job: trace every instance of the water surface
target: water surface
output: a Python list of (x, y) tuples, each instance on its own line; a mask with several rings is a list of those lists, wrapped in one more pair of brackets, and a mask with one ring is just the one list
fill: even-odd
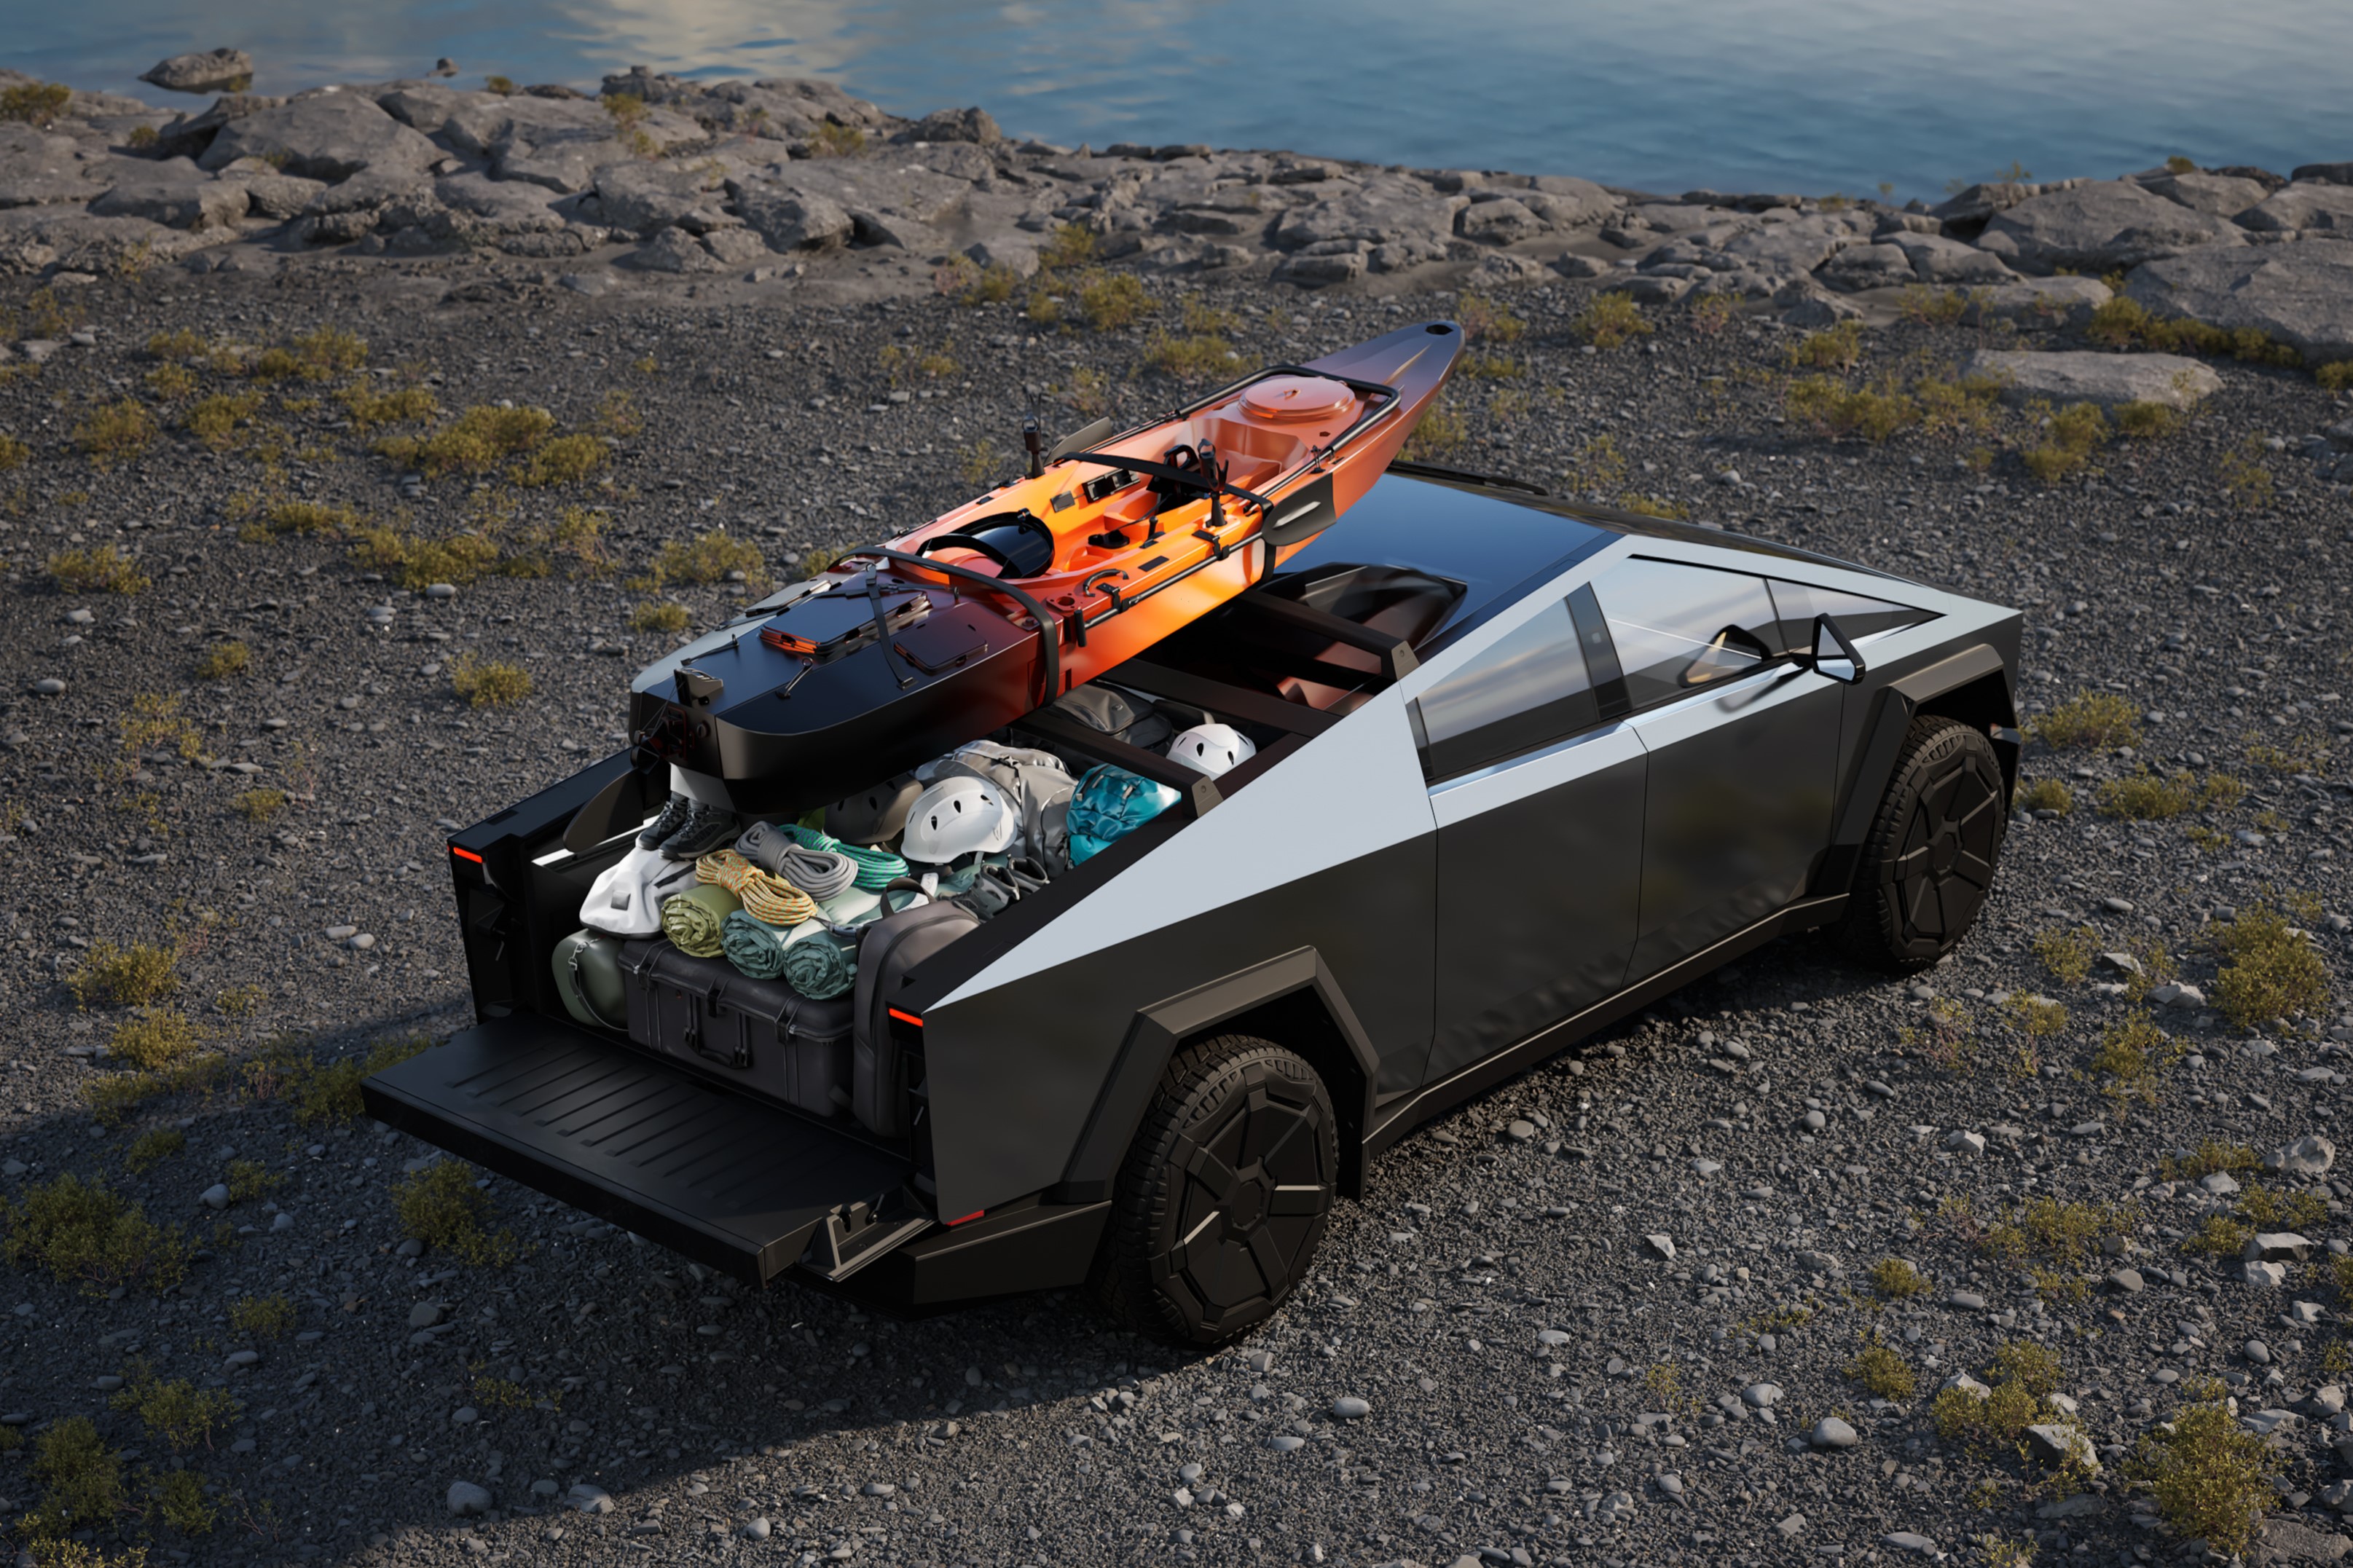
[(1013, 132), (1060, 142), (1179, 142), (1281, 148), (1413, 165), (1567, 173), (1672, 193), (1695, 186), (1936, 196), (1949, 182), (2022, 168), (2042, 178), (2123, 174), (2183, 153), (2208, 165), (2353, 160), (2353, 5), (2347, 0), (1018, 0), (981, 5), (944, 0), (378, 0), (325, 5), (279, 0), (101, 0), (72, 6), (6, 0), (0, 63), (78, 85), (171, 99), (134, 79), (163, 55), (229, 44), (253, 52), (259, 91), (419, 73), (448, 54), (472, 87), (488, 72), (594, 89), (603, 73), (639, 62), (697, 78), (821, 75), (902, 115), (978, 102)]

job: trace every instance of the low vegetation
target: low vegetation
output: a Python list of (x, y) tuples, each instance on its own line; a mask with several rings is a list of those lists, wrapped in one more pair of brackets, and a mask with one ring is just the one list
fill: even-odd
[(2236, 918), (2217, 927), (2211, 940), (2221, 961), (2214, 989), (2214, 1000), (2232, 1024), (2244, 1027), (2298, 1014), (2317, 1014), (2327, 1005), (2328, 979), (2325, 963), (2307, 935), (2281, 911), (2260, 904), (2241, 910)]
[(393, 1194), (398, 1222), (406, 1235), (431, 1247), (448, 1250), (470, 1264), (504, 1266), (520, 1255), (520, 1247), (510, 1233), (485, 1228), (491, 1213), (489, 1198), (476, 1186), (470, 1167), (457, 1160), (440, 1160), (397, 1184)]
[(2117, 693), (2084, 691), (2031, 721), (2028, 727), (2031, 736), (2058, 749), (2094, 747), (2104, 749), (2137, 744), (2140, 739), (2137, 709), (2126, 698)]
[(2252, 1543), (2265, 1514), (2278, 1500), (2268, 1479), (2274, 1462), (2263, 1439), (2242, 1428), (2221, 1384), (2209, 1380), (2188, 1388), (2191, 1402), (2175, 1414), (2171, 1421), (2148, 1429), (2125, 1469), (2128, 1483), (2149, 1495), (2178, 1537), (2203, 1539), (2211, 1553), (2233, 1556), (2245, 1551)]
[(665, 544), (646, 574), (632, 585), (652, 590), (672, 584), (707, 584), (729, 580), (731, 574), (742, 573), (742, 580), (757, 588), (765, 588), (770, 580), (757, 545), (735, 537), (722, 529), (711, 531), (691, 541), (671, 541)]
[(248, 1338), (273, 1340), (280, 1338), (291, 1328), (296, 1317), (296, 1310), (287, 1296), (279, 1293), (267, 1296), (247, 1296), (231, 1304), (228, 1313), (229, 1326), (234, 1332)]
[(136, 942), (124, 948), (102, 939), (91, 944), (81, 963), (66, 977), (79, 1005), (145, 1006), (170, 996), (179, 988), (177, 947)]
[(1598, 294), (1570, 323), (1572, 331), (1597, 349), (1607, 353), (1653, 332), (1653, 327), (1629, 296), (1617, 292)]
[(1916, 1378), (1913, 1369), (1894, 1348), (1880, 1341), (1874, 1333), (1842, 1369), (1845, 1376), (1862, 1384), (1868, 1392), (1879, 1398), (1900, 1402), (1911, 1399), (1916, 1391)]
[(252, 423), (259, 412), (263, 397), (259, 393), (229, 394), (210, 395), (193, 403), (182, 416), (182, 426), (211, 450), (224, 450), (235, 442), (237, 430)]
[(2080, 984), (2088, 977), (2097, 948), (2097, 935), (2086, 927), (2067, 931), (2049, 931), (2038, 934), (2032, 942), (2033, 952), (2053, 977), (2066, 984)]
[(62, 1283), (75, 1285), (95, 1298), (114, 1289), (140, 1287), (160, 1293), (183, 1279), (193, 1249), (179, 1229), (154, 1225), (137, 1204), (118, 1196), (100, 1180), (83, 1181), (68, 1173), (47, 1184), (25, 1187), (17, 1197), (0, 1196), (0, 1257), (17, 1266), (39, 1268)]
[(0, 122), (13, 122), (45, 127), (65, 113), (70, 103), (71, 90), (66, 84), (26, 82), (0, 90)]
[(483, 405), (469, 408), (448, 426), (422, 437), (388, 437), (377, 442), (375, 451), (396, 464), (414, 468), (432, 479), (453, 473), (476, 474), (487, 472), (503, 461), (533, 452), (553, 435), (555, 420), (545, 409)]
[(686, 606), (674, 601), (639, 603), (631, 612), (628, 624), (632, 631), (673, 634), (686, 630), (691, 623), (691, 616)]
[(2208, 808), (2234, 805), (2244, 794), (2244, 786), (2228, 774), (2209, 774), (2202, 783), (2188, 771), (2164, 776), (2144, 768), (2126, 777), (2105, 782), (2098, 790), (2099, 809), (2105, 815), (2127, 820), (2165, 820)]
[(1902, 1258), (1889, 1257), (1880, 1260), (1872, 1269), (1873, 1286), (1882, 1297), (1890, 1300), (1905, 1300), (1921, 1294), (1931, 1289), (1931, 1281), (1913, 1263)]
[(246, 672), (250, 663), (250, 648), (242, 641), (228, 641), (209, 646), (194, 663), (193, 671), (202, 680), (225, 680)]
[(503, 706), (527, 699), (533, 688), (530, 675), (520, 665), (483, 659), (472, 655), (461, 655), (448, 662), (448, 672), (453, 691), (473, 707)]
[(2102, 1091), (2116, 1100), (2137, 1100), (2146, 1103), (2155, 1101), (2158, 1075), (2179, 1058), (2183, 1051), (2146, 1013), (2137, 1012), (2106, 1029), (2091, 1063), (2092, 1070), (2108, 1079)]
[(2225, 329), (2185, 319), (2159, 319), (2137, 299), (2119, 293), (2095, 309), (2085, 327), (2085, 335), (2105, 347), (2228, 357), (2256, 363), (2293, 367), (2302, 364), (2302, 355), (2294, 348), (2254, 328)]
[(117, 1026), (109, 1044), (110, 1052), (137, 1069), (150, 1071), (169, 1067), (195, 1054), (201, 1045), (196, 1031), (183, 1014), (168, 1008), (143, 1008)]
[(140, 571), (135, 560), (111, 544), (58, 552), (47, 557), (46, 569), (59, 590), (78, 594), (99, 593), (127, 595), (141, 593), (151, 585), (150, 579)]
[(185, 1379), (160, 1379), (145, 1362), (134, 1362), (126, 1369), (125, 1386), (110, 1398), (110, 1406), (138, 1420), (147, 1434), (180, 1454), (211, 1447), (215, 1433), (226, 1428), (234, 1418), (238, 1406), (224, 1389), (198, 1389)]
[(157, 435), (156, 424), (145, 405), (132, 399), (124, 399), (94, 409), (76, 426), (72, 439), (93, 464), (104, 466), (137, 456), (152, 443)]
[(2062, 817), (2071, 815), (2074, 805), (2073, 793), (2063, 781), (2053, 778), (2040, 778), (2025, 784), (2016, 792), (2015, 804), (2021, 809), (2039, 813), (2047, 811)]
[(126, 1150), (123, 1156), (125, 1167), (135, 1174), (142, 1173), (185, 1148), (185, 1133), (177, 1128), (153, 1129), (134, 1139)]

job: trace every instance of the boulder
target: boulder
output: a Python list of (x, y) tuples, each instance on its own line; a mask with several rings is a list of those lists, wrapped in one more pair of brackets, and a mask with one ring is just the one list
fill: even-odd
[(2326, 1173), (2333, 1165), (2335, 1151), (2332, 1141), (2318, 1135), (2307, 1135), (2283, 1147), (2265, 1162), (2266, 1168), (2283, 1173), (2304, 1176), (2318, 1176)]
[(963, 253), (983, 269), (1005, 268), (1021, 279), (1034, 277), (1039, 268), (1038, 247), (1033, 237), (1017, 230), (1008, 234), (994, 235), (970, 244)]
[(2241, 231), (2225, 219), (2179, 205), (2126, 181), (2097, 181), (2030, 198), (1994, 216), (1977, 243), (2021, 271), (2047, 276), (2063, 269), (2096, 274), (2136, 266), (2198, 247), (2237, 243)]
[(2353, 1540), (2345, 1535), (2316, 1530), (2296, 1519), (2284, 1515), (2274, 1515), (2263, 1521), (2261, 1544), (2250, 1560), (2265, 1564), (2312, 1564), (2320, 1568), (2343, 1562), (2353, 1550)]
[(91, 166), (81, 159), (79, 145), (69, 136), (47, 132), (22, 123), (0, 123), (0, 209), (64, 203), (87, 203), (103, 185), (91, 178)]
[(0, 211), (0, 274), (37, 274), (50, 268), (96, 274), (116, 273), (129, 268), (175, 259), (219, 240), (217, 234), (174, 229), (142, 217), (98, 216), (75, 208), (28, 206)]
[(1815, 274), (1817, 279), (1830, 288), (1848, 292), (1912, 283), (1916, 278), (1907, 253), (1894, 244), (1866, 244), (1850, 247), (1831, 256)]
[(2290, 178), (2291, 183), (2313, 181), (2346, 185), (2353, 185), (2353, 161), (2329, 163), (2316, 163), (2299, 166), (2291, 170)]
[(1493, 199), (1475, 201), (1456, 215), (1456, 232), (1466, 239), (1495, 245), (1507, 245), (1545, 233), (1546, 223), (1519, 200), (1499, 195)]
[(2242, 177), (2195, 172), (2182, 174), (2168, 174), (2142, 181), (2145, 189), (2179, 204), (2219, 217), (2234, 217), (2264, 200), (2268, 193), (2261, 182)]
[(174, 56), (154, 65), (138, 79), (168, 90), (194, 93), (220, 91), (241, 92), (249, 83), (254, 69), (250, 54), (239, 49), (223, 47), (208, 51)]
[(1938, 234), (1895, 230), (1886, 236), (1884, 243), (1903, 251), (1920, 283), (1942, 286), (1971, 286), (2004, 283), (2015, 280), (2017, 275), (1995, 255)]
[(283, 172), (334, 183), (368, 169), (419, 173), (443, 154), (429, 139), (387, 114), (372, 100), (358, 93), (327, 91), (302, 97), (228, 121), (196, 162), (202, 169), (217, 170), (241, 157), (258, 157), (278, 165)]
[[(158, 156), (197, 156), (207, 150), (220, 130), (236, 120), (283, 105), (289, 100), (279, 97), (239, 93), (225, 95), (196, 115), (180, 117), (159, 129), (157, 141), (150, 152)], [(217, 168), (234, 160), (225, 159)]]
[(1813, 272), (1841, 250), (1865, 238), (1868, 226), (1844, 214), (1810, 215), (1787, 222), (1751, 227), (1725, 234), (1715, 242), (1725, 255), (1755, 270), (1791, 277)]
[(233, 228), (248, 211), (248, 193), (243, 182), (217, 179), (200, 171), (186, 159), (174, 159), (155, 165), (144, 176), (119, 182), (90, 205), (93, 216), (142, 217), (177, 229)]
[(1419, 182), (1377, 176), (1360, 184), (1329, 189), (1336, 182), (1327, 182), (1314, 199), (1282, 212), (1273, 230), (1273, 244), (1285, 251), (1301, 251), (1327, 241), (1361, 242), (1372, 246), (1403, 242), (1443, 255), (1446, 240), (1453, 234), (1455, 215), (1470, 204), (1466, 196), (1436, 194)]
[(2043, 279), (2024, 279), (1972, 291), (1962, 319), (1965, 324), (1982, 327), (2001, 321), (2027, 329), (2079, 325), (2112, 297), (2112, 290), (2096, 279), (2072, 276)]
[(240, 170), (225, 172), (221, 178), (241, 183), (247, 194), (248, 212), (254, 216), (276, 219), (289, 219), (302, 214), (327, 187), (323, 182), (275, 173), (248, 174)]
[(772, 188), (738, 187), (737, 206), (744, 222), (763, 236), (771, 248), (780, 251), (828, 248), (846, 243), (855, 230), (849, 214), (826, 195)]
[(934, 110), (892, 139), (897, 142), (962, 142), (989, 145), (1005, 140), (996, 121), (983, 109), (972, 108)]
[(1623, 204), (1601, 186), (1587, 180), (1569, 176), (1542, 175), (1529, 177), (1525, 190), (1514, 192), (1515, 199), (1555, 228), (1582, 227), (1597, 224), (1616, 214)]
[(1836, 296), (1824, 293), (1801, 298), (1782, 310), (1778, 319), (1787, 325), (1809, 331), (1818, 331), (1834, 327), (1844, 321), (1861, 319), (1863, 313), (1859, 308)]
[(1271, 273), (1272, 279), (1314, 288), (1352, 282), (1365, 274), (1370, 258), (1368, 252), (1354, 249), (1318, 253), (1303, 251), (1285, 258)]
[(594, 186), (601, 205), (600, 220), (612, 227), (643, 235), (681, 222), (700, 214), (704, 221), (688, 227), (716, 227), (723, 195), (715, 174), (664, 163), (633, 163), (611, 165), (596, 172)]
[(2137, 401), (2186, 409), (2221, 387), (2221, 377), (2201, 361), (2168, 354), (1976, 350), (1964, 356), (1959, 368), (1963, 375), (1989, 375), (2005, 383), (2001, 400), (2013, 406), (2042, 397), (2059, 404), (2094, 403), (2106, 409)]
[(2312, 242), (2245, 247), (2232, 246), (2204, 247), (2145, 265), (2127, 277), (2126, 293), (2161, 316), (2189, 318), (2226, 329), (2254, 328), (2295, 347), (2313, 364), (2353, 358), (2353, 245)]
[(2237, 215), (2237, 221), (2243, 226), (2257, 231), (2324, 231), (2336, 236), (2353, 236), (2353, 185), (2315, 182), (2293, 183)]
[(439, 205), (460, 220), (457, 227), (499, 236), (551, 232), (565, 227), (565, 220), (553, 208), (556, 196), (545, 187), (523, 182), (499, 182), (479, 173), (447, 176), (434, 183), (433, 193)]
[[(488, 160), (498, 178), (528, 181), (567, 195), (590, 189), (598, 170), (609, 165), (628, 163), (707, 139), (707, 133), (689, 116), (671, 109), (651, 109), (624, 136), (620, 123), (599, 103), (576, 98), (556, 99), (522, 95), (450, 94), (448, 102), (434, 99), (446, 114), (438, 133), (460, 151)], [(410, 111), (429, 114), (433, 110), (411, 108)]]
[(665, 228), (630, 255), (621, 258), (623, 264), (649, 271), (677, 274), (717, 272), (722, 269), (722, 262), (703, 244), (680, 228)]
[(2027, 1447), (2031, 1455), (2045, 1465), (2055, 1467), (2073, 1462), (2094, 1476), (2099, 1474), (2102, 1468), (2088, 1434), (2078, 1426), (2056, 1424), (2036, 1424), (2026, 1428)]
[(1995, 182), (1972, 184), (1930, 210), (1929, 215), (1947, 227), (1970, 229), (1980, 226), (1996, 215), (2041, 194), (2042, 186), (2012, 182)]
[(2316, 1244), (2294, 1232), (2256, 1233), (2244, 1245), (2242, 1257), (2248, 1260), (2259, 1260), (2270, 1262), (2304, 1261), (2310, 1258)]

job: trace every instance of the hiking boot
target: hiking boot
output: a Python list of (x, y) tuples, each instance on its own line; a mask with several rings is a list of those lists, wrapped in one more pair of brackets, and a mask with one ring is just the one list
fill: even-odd
[(656, 818), (643, 828), (638, 837), (637, 842), (639, 848), (653, 849), (684, 826), (694, 806), (692, 800), (682, 793), (672, 793)]
[(673, 860), (691, 860), (714, 850), (731, 846), (742, 829), (736, 816), (720, 807), (694, 802), (682, 824), (659, 845), (663, 858)]

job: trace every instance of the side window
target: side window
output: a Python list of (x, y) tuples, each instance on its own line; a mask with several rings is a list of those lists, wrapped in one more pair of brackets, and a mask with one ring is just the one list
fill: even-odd
[(1810, 647), (1815, 617), (1828, 613), (1850, 637), (1859, 638), (1875, 633), (1905, 628), (1933, 618), (1932, 613), (1875, 598), (1780, 579), (1770, 579), (1769, 584), (1780, 621), (1780, 640), (1775, 651)]
[(1619, 564), (1598, 581), (1599, 596), (1633, 708), (1647, 708), (1747, 673), (1779, 651), (1780, 630), (1773, 602), (1762, 578), (1741, 573), (1639, 558)]
[(1599, 721), (1600, 711), (1568, 600), (1555, 601), (1453, 675), (1433, 686), (1412, 706), (1427, 776), (1432, 782), (1471, 772), (1561, 740)]

